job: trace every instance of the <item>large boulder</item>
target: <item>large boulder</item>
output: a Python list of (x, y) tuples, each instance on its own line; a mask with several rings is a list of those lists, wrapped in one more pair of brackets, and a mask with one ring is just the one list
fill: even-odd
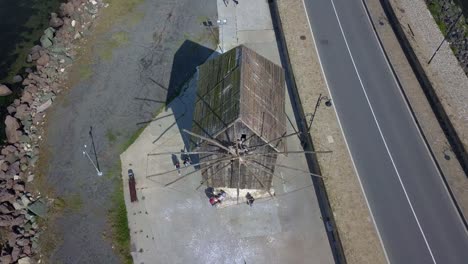
[(5, 131), (7, 139), (8, 142), (13, 144), (14, 143), (18, 142), (22, 133), (19, 131), (17, 130), (21, 127), (20, 126), (16, 118), (13, 117), (8, 115), (5, 120), (5, 124), (6, 126)]
[(15, 118), (22, 120), (28, 117), (29, 113), (29, 109), (28, 105), (24, 104), (22, 104), (17, 107), (16, 106), (16, 111)]
[(74, 8), (73, 4), (70, 2), (66, 3), (63, 3), (61, 4), (59, 9), (59, 13), (61, 17), (71, 17), (75, 11)]
[(21, 102), (24, 103), (28, 103), (26, 104), (31, 105), (33, 101), (33, 98), (31, 93), (27, 91), (24, 91), (22, 96), (21, 98)]
[(51, 18), (49, 22), (49, 25), (54, 28), (58, 28), (62, 26), (63, 24), (63, 20), (61, 18), (60, 19), (56, 13), (51, 13)]
[(48, 63), (50, 59), (48, 55), (47, 54), (43, 54), (37, 61), (37, 63), (36, 61), (37, 65), (44, 66), (48, 64), (46, 63)]
[(15, 75), (12, 79), (12, 83), (19, 83), (23, 81), (23, 78), (19, 75)]
[(41, 46), (44, 48), (47, 48), (53, 45), (53, 43), (51, 39), (50, 39), (45, 35), (43, 35), (40, 39)]
[(11, 94), (12, 94), (12, 92), (6, 85), (0, 84), (0, 96), (7, 96)]

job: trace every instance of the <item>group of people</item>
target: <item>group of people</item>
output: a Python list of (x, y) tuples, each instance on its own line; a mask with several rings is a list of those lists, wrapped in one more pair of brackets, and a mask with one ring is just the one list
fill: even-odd
[(213, 194), (209, 199), (210, 204), (213, 206), (217, 206), (221, 204), (224, 200), (226, 198), (226, 194), (224, 190), (221, 190), (216, 194), (213, 193)]
[[(226, 196), (227, 195), (225, 191), (221, 189), (218, 193), (215, 194), (214, 191), (210, 197), (209, 196), (209, 201), (212, 206), (218, 206), (225, 200)], [(245, 197), (247, 205), (251, 206), (252, 207), (255, 200), (255, 199), (248, 191)]]
[[(191, 165), (191, 161), (190, 156), (189, 154), (185, 154), (184, 151), (185, 150), (181, 150), (182, 153), (180, 157), (183, 162), (184, 167)], [(174, 163), (175, 168), (178, 170), (179, 176), (180, 174), (180, 165), (179, 160), (175, 158), (176, 159)]]

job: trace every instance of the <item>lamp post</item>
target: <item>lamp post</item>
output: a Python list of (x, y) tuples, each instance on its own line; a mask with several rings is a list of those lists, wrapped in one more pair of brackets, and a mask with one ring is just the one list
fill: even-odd
[(95, 156), (96, 163), (93, 162), (90, 156), (86, 151), (87, 147), (87, 145), (84, 145), (84, 148), (83, 155), (86, 155), (91, 162), (92, 164), (95, 168), (97, 172), (98, 176), (102, 176), (103, 174), (100, 168), (97, 154), (94, 141), (92, 130), (92, 126), (90, 126), (89, 135), (91, 139), (93, 151)]
[(449, 35), (452, 31), (455, 26), (458, 22), (463, 14), (461, 11), (456, 20), (450, 27), (440, 44), (434, 52), (433, 54), (427, 63), (429, 65), (443, 44), (446, 40)]
[(86, 150), (87, 149), (87, 145), (84, 145), (83, 155), (85, 155), (89, 160), (95, 169), (96, 169), (97, 173), (98, 176), (102, 176), (103, 174), (95, 164)]
[(225, 19), (218, 19), (217, 22), (218, 25), (221, 30), (220, 35), (221, 33), (221, 41), (220, 48), (222, 53), (224, 53), (223, 43), (224, 35), (223, 28), (222, 26), (227, 24), (227, 20)]

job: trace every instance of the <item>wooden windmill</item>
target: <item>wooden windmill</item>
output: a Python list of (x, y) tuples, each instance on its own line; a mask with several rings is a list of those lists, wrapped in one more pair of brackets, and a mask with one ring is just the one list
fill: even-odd
[[(282, 68), (248, 48), (241, 45), (199, 66), (199, 75), (192, 127), (191, 131), (183, 130), (189, 135), (191, 144), (190, 149), (185, 155), (197, 155), (203, 179), (202, 183), (215, 188), (235, 188), (239, 197), (239, 189), (261, 189), (270, 192), (275, 171), (277, 155), (292, 153), (306, 153), (305, 151), (293, 152), (287, 152), (286, 138), (299, 133), (287, 134), (285, 108), (285, 76)], [(183, 175), (167, 184), (172, 184), (194, 172)], [(149, 177), (165, 174), (158, 173)], [(157, 154), (175, 154), (171, 152)]]

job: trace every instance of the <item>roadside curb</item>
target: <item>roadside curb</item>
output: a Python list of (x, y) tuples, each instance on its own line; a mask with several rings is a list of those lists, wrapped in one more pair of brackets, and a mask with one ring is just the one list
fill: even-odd
[[(280, 58), (284, 67), (287, 85), (292, 99), (293, 100), (292, 104), (298, 128), (301, 133), (301, 140), (304, 150), (309, 151), (314, 151), (314, 147), (311, 136), (308, 132), (305, 115), (299, 95), (287, 48), (277, 4), (277, 1), (272, 0), (268, 0), (271, 16), (280, 54)], [(326, 230), (332, 252), (334, 257), (335, 263), (346, 263), (344, 251), (340, 239), (326, 189), (322, 178), (315, 177), (311, 177), (314, 187), (321, 213), (324, 226)], [(315, 155), (306, 155), (307, 164), (311, 172), (318, 174), (322, 174), (319, 166), (317, 158)]]
[[(466, 175), (468, 175), (468, 158), (462, 143), (438, 98), (420, 62), (407, 39), (392, 7), (388, 0), (379, 0), (391, 27), (413, 71), (415, 76), (418, 81), (441, 128)], [(415, 114), (414, 110), (397, 74), (385, 49), (369, 10), (366, 0), (361, 0), (376, 36), (380, 46), (402, 94), (420, 133), (438, 170), (452, 200), (459, 214), (464, 225), (468, 230), (468, 225), (465, 217), (441, 168), (437, 159), (433, 152), (432, 148), (423, 132), (421, 125)]]

